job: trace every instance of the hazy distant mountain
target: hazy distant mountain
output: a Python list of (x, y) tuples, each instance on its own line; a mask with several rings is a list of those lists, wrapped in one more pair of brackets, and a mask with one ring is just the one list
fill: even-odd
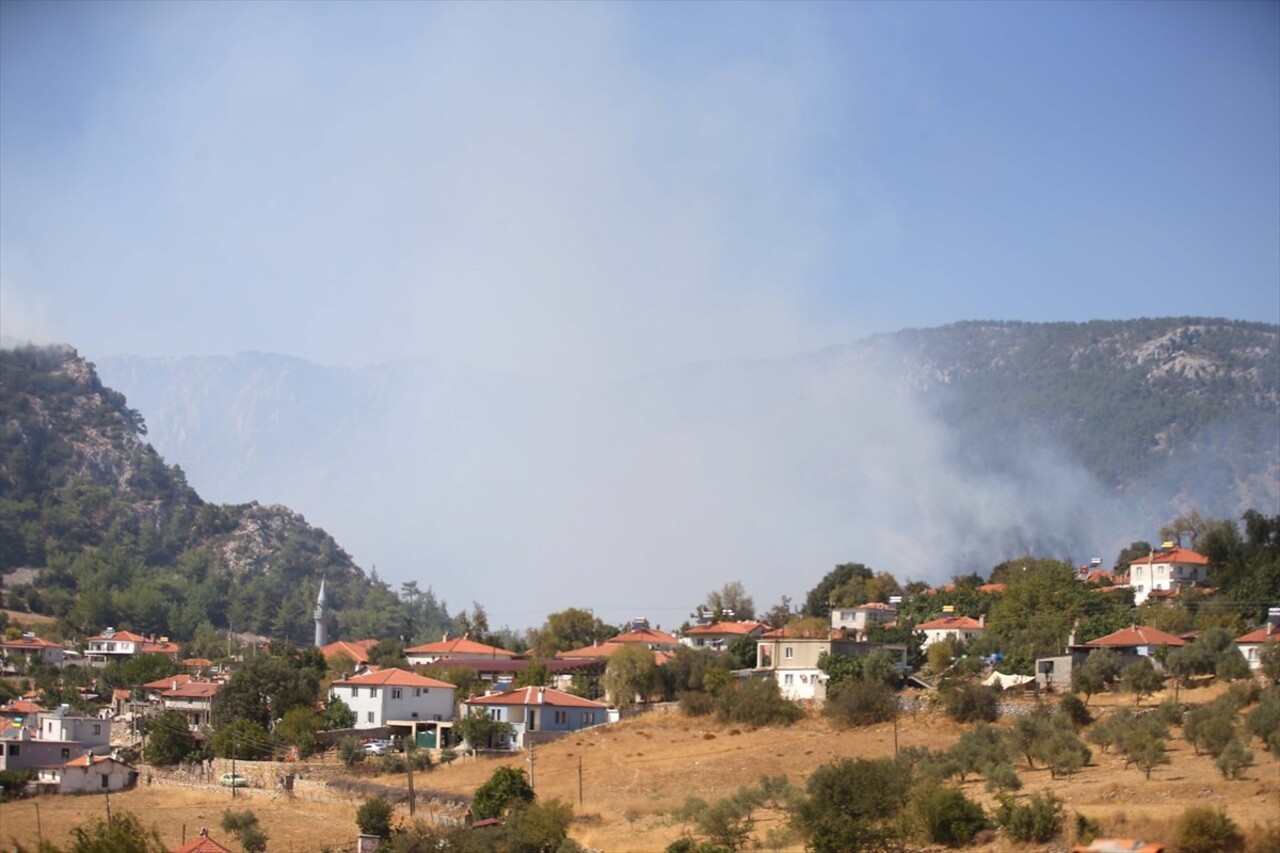
[[(767, 565), (817, 561), (838, 550), (852, 560), (869, 550), (915, 574), (987, 567), (1020, 549), (1056, 549), (1079, 556), (1154, 535), (1159, 525), (1192, 507), (1212, 517), (1237, 518), (1248, 507), (1275, 514), (1280, 501), (1280, 326), (1209, 319), (1173, 318), (1075, 324), (976, 322), (890, 334), (788, 358), (700, 364), (589, 389), (535, 385), (432, 363), (406, 362), (355, 369), (323, 367), (285, 356), (245, 353), (230, 357), (153, 358), (121, 356), (100, 360), (98, 369), (147, 419), (150, 441), (206, 495), (220, 501), (275, 500), (305, 509), (367, 565), (370, 557), (393, 563), (388, 575), (437, 577), (520, 562), (524, 575), (487, 569), (499, 590), (538, 567), (582, 558), (584, 567), (612, 562), (617, 545), (620, 576), (685, 558), (712, 577), (766, 577)], [(813, 546), (806, 553), (782, 535), (785, 527)], [(647, 588), (637, 581), (619, 599), (634, 600)], [(927, 555), (951, 542), (945, 563)]]

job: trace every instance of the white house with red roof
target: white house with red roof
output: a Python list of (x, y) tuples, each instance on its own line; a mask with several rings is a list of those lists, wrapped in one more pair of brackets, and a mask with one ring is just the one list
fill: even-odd
[(1261, 627), (1236, 638), (1234, 642), (1243, 654), (1251, 669), (1256, 670), (1261, 667), (1261, 651), (1266, 642), (1280, 643), (1280, 624), (1270, 621)]
[(1192, 550), (1180, 547), (1173, 547), (1151, 552), (1146, 556), (1129, 563), (1129, 586), (1134, 590), (1134, 605), (1140, 605), (1155, 591), (1176, 592), (1188, 587), (1204, 585), (1207, 581), (1209, 562), (1208, 558)]
[(504, 737), (497, 747), (518, 750), (528, 743), (540, 740), (539, 733), (564, 733), (609, 722), (609, 705), (546, 687), (525, 687), (509, 691), (470, 699), (463, 703), (465, 714), (481, 712), (498, 721), (509, 723), (515, 732), (511, 738)]
[(388, 668), (332, 682), (329, 689), (330, 697), (342, 700), (356, 715), (355, 729), (380, 728), (398, 723), (403, 724), (425, 721), (448, 721), (454, 718), (456, 688), (452, 684), (396, 668)]
[(202, 827), (199, 831), (196, 839), (172, 850), (170, 853), (235, 853), (230, 848), (226, 847), (209, 837), (207, 828)]
[(922, 649), (926, 649), (932, 644), (943, 641), (955, 641), (970, 642), (982, 636), (985, 632), (985, 616), (980, 615), (977, 619), (966, 616), (943, 616), (933, 620), (917, 624), (913, 630), (924, 635)]
[(431, 664), (443, 659), (460, 660), (511, 659), (517, 656), (514, 652), (474, 641), (465, 636), (449, 640), (447, 633), (441, 641), (412, 647), (405, 650), (405, 657), (409, 664), (414, 666)]
[(864, 641), (867, 637), (868, 629), (874, 625), (888, 625), (896, 622), (897, 612), (893, 605), (881, 602), (869, 602), (855, 607), (833, 607), (830, 614), (832, 628), (840, 629), (851, 633)]
[(180, 684), (176, 683), (171, 687), (160, 692), (161, 703), (166, 711), (178, 711), (187, 717), (189, 726), (194, 729), (210, 724), (213, 700), (222, 686), (219, 682), (194, 679)]
[(30, 632), (25, 632), (19, 638), (0, 642), (0, 673), (15, 673), (20, 663), (39, 663), (61, 665), (66, 657), (66, 648), (61, 644), (41, 638)]
[(160, 638), (143, 636), (129, 631), (118, 631), (109, 627), (101, 634), (88, 639), (87, 662), (94, 665), (104, 665), (113, 660), (123, 660), (140, 654), (164, 654), (176, 660), (180, 650), (179, 644), (170, 642), (165, 636)]
[(725, 650), (731, 643), (744, 637), (758, 638), (770, 628), (767, 624), (755, 621), (722, 621), (710, 624), (695, 626), (684, 631), (679, 641), (684, 645), (696, 648), (710, 648), (717, 651)]
[(86, 754), (56, 766), (40, 768), (37, 774), (37, 781), (39, 785), (56, 788), (59, 793), (70, 794), (82, 794), (116, 792), (131, 787), (136, 783), (138, 773), (133, 767), (110, 756)]
[(1152, 627), (1134, 625), (1085, 643), (1084, 647), (1089, 649), (1106, 648), (1125, 656), (1137, 656), (1152, 657), (1159, 648), (1180, 648), (1187, 643), (1181, 638)]

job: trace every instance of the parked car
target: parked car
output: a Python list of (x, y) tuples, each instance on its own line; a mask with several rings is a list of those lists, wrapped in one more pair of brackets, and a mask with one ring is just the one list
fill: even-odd
[(369, 742), (364, 745), (364, 750), (367, 755), (382, 755), (396, 751), (397, 747), (391, 740), (375, 740)]
[(247, 787), (249, 783), (246, 777), (235, 773), (223, 773), (219, 780), (219, 785), (230, 787)]

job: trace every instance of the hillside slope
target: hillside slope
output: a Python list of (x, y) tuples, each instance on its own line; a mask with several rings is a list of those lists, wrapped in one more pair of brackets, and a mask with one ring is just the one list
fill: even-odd
[(282, 505), (219, 505), (203, 502), (178, 466), (169, 466), (144, 438), (147, 430), (140, 412), (129, 407), (123, 395), (103, 385), (92, 366), (69, 347), (0, 350), (0, 571), (21, 578), (38, 568), (37, 583), (7, 587), (6, 603), (64, 617), (78, 630), (95, 631), (110, 624), (147, 633), (171, 633), (188, 640), (204, 625), (268, 633), (305, 643), (311, 632), (311, 604), (322, 576), (337, 600), (357, 598), (367, 583), (363, 573), (328, 534), (307, 524), (302, 516)]

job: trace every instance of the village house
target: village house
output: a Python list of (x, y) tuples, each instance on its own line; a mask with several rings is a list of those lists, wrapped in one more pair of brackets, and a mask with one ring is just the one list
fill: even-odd
[(510, 691), (473, 698), (463, 702), (464, 713), (483, 712), (492, 719), (510, 724), (514, 730), (511, 737), (503, 737), (498, 743), (487, 746), (517, 750), (532, 742), (538, 742), (544, 738), (539, 735), (552, 737), (559, 733), (569, 732), (609, 722), (609, 707), (605, 704), (547, 687), (526, 687)]
[(448, 721), (453, 719), (455, 686), (446, 682), (396, 668), (388, 668), (332, 682), (330, 686), (330, 697), (342, 700), (356, 715), (355, 729), (383, 728), (399, 723), (407, 726), (416, 721)]
[(924, 635), (922, 649), (926, 649), (932, 644), (943, 641), (959, 641), (968, 643), (982, 636), (985, 632), (985, 615), (976, 619), (966, 616), (947, 615), (916, 625), (914, 630)]
[(32, 728), (23, 727), (6, 729), (0, 735), (0, 771), (9, 770), (38, 770), (43, 767), (56, 766), (83, 755), (88, 751), (84, 745), (76, 741), (60, 740), (51, 740), (36, 738)]
[(897, 614), (896, 608), (891, 604), (879, 602), (871, 602), (853, 607), (836, 607), (831, 610), (831, 626), (846, 631), (856, 639), (867, 641), (869, 628), (875, 625), (891, 625), (896, 622)]
[(319, 649), (326, 662), (331, 663), (339, 657), (344, 657), (351, 661), (352, 665), (357, 667), (368, 663), (370, 651), (380, 642), (374, 638), (356, 641), (336, 641), (323, 646)]
[(1180, 648), (1187, 643), (1181, 638), (1152, 627), (1134, 625), (1083, 644), (1085, 649), (1107, 648), (1125, 657), (1153, 657), (1160, 648)]
[(1235, 639), (1235, 643), (1245, 658), (1251, 670), (1257, 670), (1262, 666), (1261, 650), (1268, 641), (1280, 643), (1280, 623), (1270, 619), (1266, 624)]
[(33, 632), (25, 632), (19, 638), (0, 642), (0, 674), (13, 675), (19, 672), (19, 667), (28, 667), (33, 664), (61, 665), (67, 657), (67, 649), (61, 644), (38, 637)]
[(72, 714), (69, 705), (61, 705), (57, 710), (37, 713), (37, 728), (39, 739), (46, 741), (59, 741), (76, 742), (88, 749), (107, 747), (110, 741), (111, 728), (110, 721), (97, 717)]
[(1135, 606), (1140, 605), (1154, 592), (1179, 592), (1185, 588), (1204, 585), (1207, 580), (1209, 565), (1208, 558), (1194, 551), (1176, 546), (1153, 551), (1146, 556), (1130, 562), (1128, 585), (1133, 589)]
[(101, 634), (88, 639), (87, 662), (92, 665), (102, 666), (113, 660), (123, 660), (140, 654), (164, 654), (176, 660), (181, 649), (178, 644), (169, 642), (167, 638), (146, 637), (129, 631), (118, 631), (109, 627)]
[(692, 627), (684, 631), (679, 641), (684, 645), (696, 648), (709, 648), (715, 651), (723, 651), (733, 642), (744, 637), (757, 638), (771, 627), (764, 623), (749, 620), (747, 621), (724, 621)]
[(447, 633), (441, 641), (412, 647), (405, 650), (406, 661), (412, 666), (429, 665), (444, 659), (455, 660), (477, 660), (512, 659), (518, 656), (514, 652), (474, 641), (465, 636), (450, 640)]
[(110, 756), (86, 754), (56, 766), (40, 768), (37, 772), (37, 783), (43, 788), (51, 788), (62, 794), (83, 794), (113, 792), (132, 787), (136, 782), (138, 773), (133, 767)]
[(198, 680), (191, 680), (184, 683), (175, 683), (168, 689), (162, 690), (159, 695), (164, 711), (176, 711), (183, 714), (187, 719), (189, 727), (194, 730), (211, 723), (212, 702), (222, 685), (217, 682)]
[(905, 645), (872, 643), (856, 639), (855, 635), (838, 628), (802, 630), (790, 625), (764, 632), (757, 645), (756, 671), (776, 680), (783, 696), (789, 699), (825, 701), (827, 675), (817, 665), (823, 654), (847, 657), (862, 657), (879, 650), (886, 650), (893, 654), (899, 667), (905, 671), (907, 663), (907, 649)]

